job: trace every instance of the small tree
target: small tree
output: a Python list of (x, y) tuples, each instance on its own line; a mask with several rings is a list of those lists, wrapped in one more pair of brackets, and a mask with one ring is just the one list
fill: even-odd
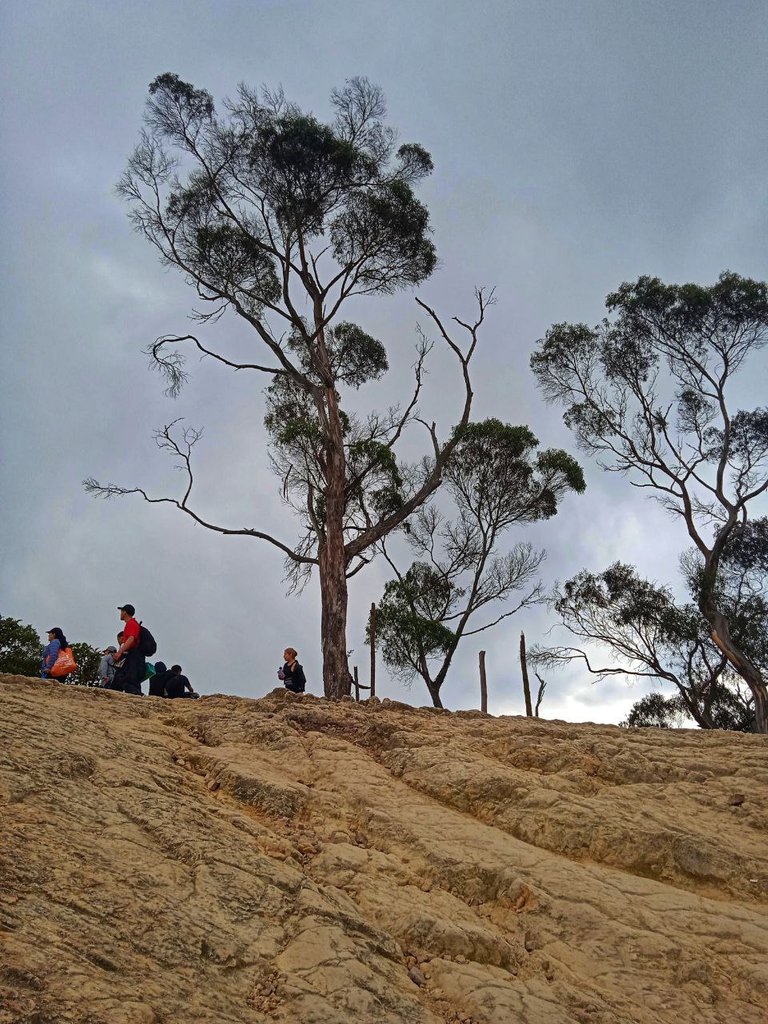
[(0, 672), (31, 677), (40, 676), (42, 659), (42, 645), (37, 632), (31, 625), (25, 625), (18, 619), (0, 616)]
[[(668, 697), (656, 692), (645, 696), (635, 703), (630, 710), (627, 719), (618, 724), (622, 727), (636, 728), (647, 727), (673, 728), (682, 726), (688, 715), (687, 709), (679, 694)], [(715, 723), (712, 728), (736, 731), (749, 732), (753, 730), (754, 722), (754, 713), (752, 704), (744, 695), (736, 684), (735, 688), (720, 686), (711, 707), (710, 715)]]
[[(483, 632), (540, 598), (541, 588), (536, 577), (544, 555), (525, 543), (518, 543), (504, 555), (497, 552), (503, 536), (512, 526), (550, 518), (557, 513), (559, 500), (570, 490), (580, 493), (584, 490), (583, 474), (575, 461), (562, 450), (536, 451), (539, 442), (527, 427), (505, 425), (495, 418), (463, 427), (456, 433), (457, 444), (445, 468), (445, 482), (456, 514), (448, 520), (433, 506), (421, 510), (408, 525), (406, 533), (410, 547), (419, 557), (404, 574), (385, 551), (396, 578), (387, 583), (376, 616), (384, 661), (397, 677), (408, 683), (415, 677), (422, 678), (436, 707), (442, 707), (440, 692), (461, 639)], [(521, 590), (528, 590), (513, 607), (495, 614), (483, 624), (469, 629), (472, 618)]]
[(581, 448), (595, 456), (604, 469), (628, 474), (633, 484), (649, 490), (668, 512), (680, 519), (702, 558), (703, 570), (698, 602), (714, 642), (735, 671), (744, 679), (754, 698), (757, 731), (768, 732), (768, 695), (764, 675), (735, 640), (728, 616), (718, 597), (724, 550), (746, 528), (756, 503), (768, 488), (768, 410), (734, 411), (730, 394), (733, 378), (768, 340), (768, 286), (726, 271), (712, 287), (664, 285), (658, 278), (642, 277), (634, 284), (624, 284), (606, 299), (607, 309), (616, 316), (591, 329), (585, 325), (560, 324), (550, 328), (530, 363), (545, 397), (564, 406), (566, 423), (575, 433)]
[(662, 693), (650, 693), (634, 704), (630, 710), (627, 719), (618, 724), (624, 728), (671, 728), (681, 725), (683, 717), (678, 697), (667, 698)]
[(102, 653), (87, 643), (81, 642), (71, 643), (71, 647), (77, 666), (77, 670), (68, 676), (66, 683), (85, 686), (100, 686), (99, 669)]
[[(426, 280), (437, 263), (426, 209), (415, 196), (414, 186), (433, 170), (430, 156), (419, 144), (396, 145), (395, 131), (384, 123), (385, 105), (380, 89), (357, 77), (331, 95), (336, 118), (327, 125), (287, 101), (281, 93), (258, 93), (242, 85), (221, 116), (208, 93), (165, 73), (151, 83), (143, 134), (118, 189), (129, 204), (134, 225), (157, 250), (163, 263), (179, 269), (209, 309), (195, 315), (203, 324), (212, 324), (227, 310), (235, 314), (263, 349), (264, 358), (241, 359), (188, 333), (161, 336), (149, 349), (153, 363), (166, 376), (170, 394), (176, 395), (187, 377), (180, 345), (186, 344), (232, 370), (271, 376), (269, 428), (286, 495), (301, 518), (302, 533), (292, 544), (250, 527), (238, 528), (209, 522), (192, 507), (192, 451), (201, 431), (170, 424), (155, 435), (160, 447), (178, 459), (187, 481), (182, 498), (152, 498), (142, 489), (84, 481), (87, 491), (106, 497), (137, 492), (150, 502), (169, 502), (200, 525), (222, 534), (258, 538), (284, 553), (295, 582), (317, 565), (320, 578), (324, 690), (328, 697), (349, 693), (350, 679), (346, 652), (347, 580), (370, 560), (376, 544), (417, 510), (438, 487), (455, 439), (440, 442), (434, 425), (427, 425), (431, 455), (419, 472), (406, 472), (395, 464), (394, 445), (415, 418), (428, 343), (418, 349), (413, 392), (404, 407), (358, 421), (341, 407), (349, 391), (377, 378), (388, 368), (384, 345), (341, 317), (343, 307), (354, 297), (391, 294)], [(466, 395), (456, 418), (460, 426), (468, 421), (472, 397), (468, 368), (489, 298), (478, 291), (478, 319), (460, 325), (467, 334), (466, 351), (450, 336), (435, 311), (420, 302), (459, 364)]]
[[(665, 724), (671, 726), (684, 715), (694, 720), (702, 728), (749, 729), (755, 720), (753, 707), (740, 691), (726, 658), (710, 639), (708, 625), (695, 604), (677, 605), (669, 589), (643, 580), (633, 567), (618, 562), (600, 574), (582, 572), (557, 590), (551, 602), (567, 630), (578, 639), (610, 653), (611, 665), (595, 665), (590, 654), (580, 646), (535, 647), (530, 654), (531, 662), (551, 668), (576, 661), (598, 679), (616, 676), (664, 681), (675, 686), (678, 694), (671, 699), (655, 693), (635, 704), (637, 722), (630, 714), (630, 724), (660, 724), (657, 720), (646, 722), (646, 718), (658, 718), (664, 708)], [(730, 609), (733, 624), (739, 621), (738, 613)], [(741, 640), (740, 631), (733, 632)]]

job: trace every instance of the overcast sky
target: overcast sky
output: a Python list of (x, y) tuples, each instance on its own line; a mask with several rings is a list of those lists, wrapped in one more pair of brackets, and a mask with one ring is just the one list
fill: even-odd
[[(0, 5), (0, 80), (2, 84), (2, 361), (0, 381), (0, 613), (103, 647), (120, 627), (116, 605), (131, 601), (159, 640), (158, 656), (181, 663), (199, 691), (260, 695), (272, 688), (284, 645), (296, 646), (314, 693), (322, 693), (317, 583), (298, 597), (286, 596), (280, 555), (257, 541), (212, 535), (175, 512), (131, 497), (106, 503), (85, 495), (80, 482), (86, 475), (175, 495), (182, 481), (153, 443), (152, 429), (179, 416), (206, 429), (197, 464), (200, 512), (226, 525), (265, 528), (290, 541), (294, 530), (266, 461), (261, 379), (229, 376), (214, 364), (191, 364), (192, 380), (176, 402), (166, 398), (141, 349), (160, 334), (185, 331), (195, 298), (178, 273), (160, 267), (151, 248), (132, 230), (114, 188), (138, 135), (148, 82), (170, 70), (222, 100), (241, 82), (283, 87), (288, 97), (323, 118), (329, 115), (328, 93), (353, 75), (364, 75), (384, 87), (392, 125), (432, 153), (436, 171), (421, 192), (431, 211), (440, 267), (418, 294), (445, 315), (472, 316), (474, 285), (496, 285), (497, 295), (474, 367), (476, 414), (530, 425), (543, 444), (576, 450), (558, 411), (543, 404), (527, 364), (535, 343), (555, 321), (598, 321), (606, 293), (642, 274), (711, 284), (725, 267), (760, 280), (768, 276), (767, 192), (768, 8), (763, 0), (484, 0), (447, 2), (116, 0), (4, 0)], [(585, 495), (566, 499), (556, 520), (509, 537), (546, 546), (545, 583), (622, 559), (658, 581), (674, 584), (684, 539), (678, 528), (620, 478), (609, 477), (581, 456), (589, 486)], [(477, 651), (487, 649), (491, 712), (521, 713), (518, 635), (524, 628), (529, 644), (542, 640), (553, 622), (542, 609), (511, 618), (490, 633), (468, 639), (443, 691), (447, 707), (477, 707)], [(388, 380), (361, 393), (361, 401), (385, 407), (404, 386), (419, 316), (412, 293), (361, 303), (355, 319), (387, 345), (393, 369)], [(593, 684), (578, 671), (549, 680), (544, 717), (618, 722), (645, 690), (618, 682)], [(348, 642), (353, 662), (365, 667), (364, 615), (388, 576), (376, 562), (351, 582)], [(460, 393), (454, 365), (437, 352), (423, 409), (448, 429)], [(380, 694), (427, 704), (425, 689), (403, 690), (380, 671)], [(764, 402), (765, 361), (752, 367), (745, 400)], [(243, 343), (243, 329), (225, 320), (209, 336), (220, 344)]]

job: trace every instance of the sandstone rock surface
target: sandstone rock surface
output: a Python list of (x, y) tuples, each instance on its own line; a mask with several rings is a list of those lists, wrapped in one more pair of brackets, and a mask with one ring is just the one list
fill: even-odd
[(745, 734), (642, 730), (432, 711), (389, 702), (329, 702), (279, 691), (255, 702), (227, 696), (171, 703), (0, 675), (0, 1024), (507, 1024), (764, 1024), (768, 992), (768, 740)]

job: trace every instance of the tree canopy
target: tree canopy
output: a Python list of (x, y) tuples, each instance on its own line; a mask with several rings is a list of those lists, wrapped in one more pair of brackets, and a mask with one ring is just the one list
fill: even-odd
[[(673, 698), (654, 693), (635, 704), (628, 724), (661, 724), (655, 720), (663, 712), (668, 726), (684, 717), (692, 719), (702, 728), (750, 729), (754, 722), (754, 705), (742, 692), (725, 656), (711, 640), (708, 624), (695, 603), (678, 604), (669, 588), (642, 579), (632, 566), (618, 562), (598, 574), (583, 571), (557, 588), (551, 602), (563, 625), (581, 646), (536, 646), (529, 654), (533, 664), (549, 668), (570, 663), (582, 664), (597, 680), (617, 676), (670, 683), (678, 690)], [(742, 613), (731, 606), (730, 611), (735, 637), (743, 644), (744, 636), (738, 626)], [(608, 664), (598, 664), (595, 659), (608, 655)]]
[(605, 300), (610, 317), (593, 328), (580, 324), (557, 323), (540, 341), (530, 363), (545, 397), (565, 407), (565, 423), (572, 429), (581, 448), (595, 457), (605, 470), (627, 474), (632, 484), (653, 496), (681, 524), (696, 547), (703, 565), (697, 601), (713, 638), (731, 666), (747, 683), (754, 699), (757, 729), (768, 732), (768, 694), (762, 672), (735, 640), (727, 611), (720, 600), (724, 553), (731, 542), (746, 531), (757, 504), (768, 488), (768, 409), (741, 410), (733, 407), (733, 381), (768, 340), (768, 285), (725, 271), (714, 285), (669, 285), (647, 276), (621, 286)]
[[(400, 572), (394, 559), (385, 551), (396, 578), (387, 582), (376, 618), (385, 663), (404, 681), (422, 678), (436, 707), (441, 705), (440, 692), (461, 638), (483, 632), (540, 598), (541, 588), (536, 576), (544, 555), (522, 541), (503, 553), (499, 550), (504, 534), (513, 526), (549, 519), (557, 513), (559, 501), (571, 490), (581, 494), (585, 487), (582, 471), (574, 459), (561, 450), (537, 451), (539, 442), (527, 426), (510, 426), (494, 418), (470, 423), (455, 432), (456, 445), (446, 466), (445, 480), (453, 514), (447, 517), (433, 504), (421, 510), (406, 526), (406, 538), (417, 559), (405, 572)], [(500, 603), (519, 591), (526, 591), (513, 606), (499, 610)], [(494, 606), (482, 626), (469, 621)]]
[(23, 624), (20, 620), (10, 617), (0, 616), (0, 672), (25, 676), (39, 676), (41, 671), (41, 662), (42, 644), (37, 631), (30, 625)]

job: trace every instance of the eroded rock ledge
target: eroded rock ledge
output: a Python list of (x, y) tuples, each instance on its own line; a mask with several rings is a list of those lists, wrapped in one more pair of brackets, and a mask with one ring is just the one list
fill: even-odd
[(226, 696), (171, 703), (0, 675), (0, 1024), (369, 1024), (512, 1024), (736, 1024), (763, 1024), (768, 994), (768, 741), (761, 736), (687, 731), (624, 731), (613, 727), (435, 712), (390, 702), (357, 705), (277, 692), (255, 702)]

